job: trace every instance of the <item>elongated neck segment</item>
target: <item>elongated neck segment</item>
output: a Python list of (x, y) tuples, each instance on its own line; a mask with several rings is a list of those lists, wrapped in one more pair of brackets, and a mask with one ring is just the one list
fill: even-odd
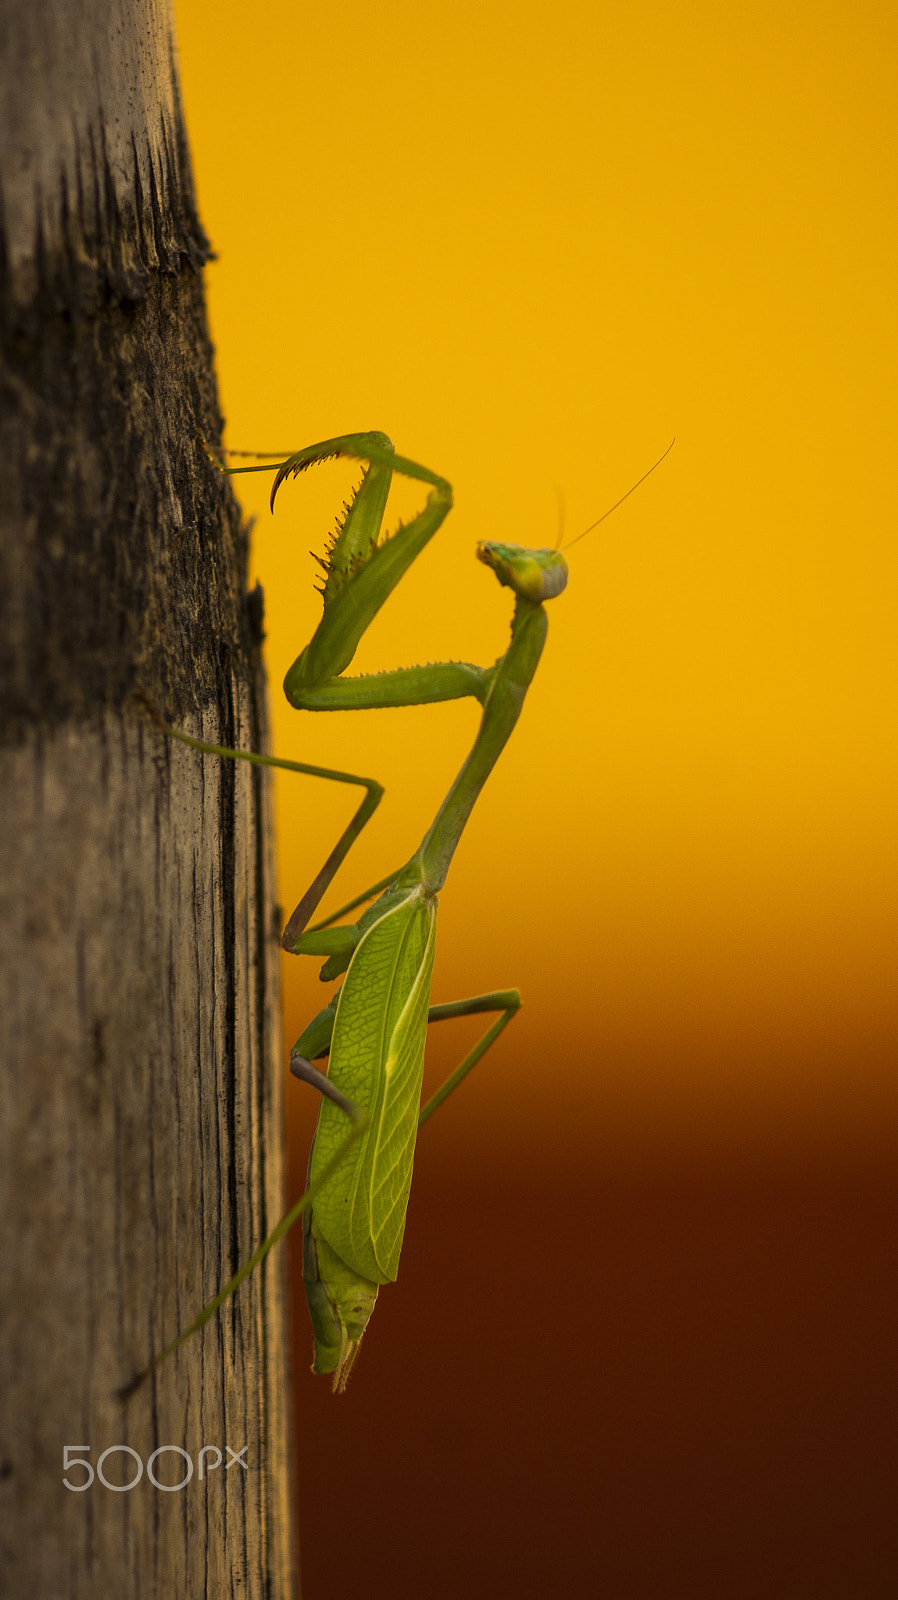
[(413, 861), (426, 890), (433, 893), (442, 887), (453, 855), (478, 797), (515, 726), (540, 659), (547, 633), (548, 619), (543, 605), (518, 596), (512, 623), (512, 638), (505, 656), (497, 663), (496, 676), (486, 698), (480, 727), (474, 745), (445, 798)]

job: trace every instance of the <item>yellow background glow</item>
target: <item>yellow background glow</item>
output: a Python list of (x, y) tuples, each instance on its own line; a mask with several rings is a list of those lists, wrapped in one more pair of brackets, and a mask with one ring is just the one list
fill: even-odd
[[(179, 4), (183, 86), (203, 218), (219, 257), (208, 273), (210, 311), (231, 446), (287, 449), (354, 428), (383, 427), (401, 450), (452, 479), (457, 509), (370, 634), (361, 670), (422, 659), (494, 659), (506, 643), (508, 600), (471, 558), (478, 537), (553, 544), (561, 490), (568, 539), (607, 508), (677, 434), (674, 454), (632, 500), (572, 553), (569, 593), (552, 607), (549, 647), (521, 725), (470, 826), (442, 899), (439, 998), (519, 982), (527, 1007), (478, 1086), (476, 1116), (449, 1117), (449, 1137), (503, 1132), (505, 1148), (545, 1133), (547, 1083), (570, 1094), (562, 1138), (631, 1154), (673, 1146), (861, 1151), (893, 1135), (895, 1107), (895, 208), (888, 198), (896, 158), (889, 14), (876, 8), (768, 6), (732, 13), (713, 5), (504, 9), (499, 3), (260, 8)], [(276, 750), (381, 776), (389, 798), (339, 885), (346, 894), (410, 854), (471, 740), (476, 707), (301, 719), (284, 704), (278, 682), (317, 620), (313, 562), (352, 476), (328, 468), (284, 493), (272, 522), (264, 479), (241, 481), (244, 505), (260, 514), (250, 576), (265, 583)], [(349, 807), (344, 795), (280, 779), (281, 898), (294, 903)], [(288, 1033), (295, 1038), (316, 990), (288, 975)]]

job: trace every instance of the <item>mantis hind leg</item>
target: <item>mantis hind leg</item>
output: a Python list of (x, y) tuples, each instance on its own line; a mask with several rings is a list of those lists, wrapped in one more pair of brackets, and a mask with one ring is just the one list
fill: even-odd
[[(501, 1013), (440, 1087), (421, 1108), (418, 1120), (419, 1127), (444, 1103), (497, 1040), (522, 1005), (518, 989), (507, 989), (431, 1006), (428, 1012), (428, 1024), (471, 1015), (497, 1012)], [(311, 1064), (313, 1059), (322, 1059), (328, 1055), (336, 1008), (336, 996), (307, 1027), (294, 1048), (290, 1061), (290, 1069), (294, 1076), (311, 1085), (351, 1115), (356, 1108), (331, 1085), (328, 1078)]]
[[(346, 1114), (350, 1124), (346, 1139), (314, 1182), (309, 1184), (304, 1192), (238, 1271), (203, 1308), (196, 1318), (167, 1345), (151, 1358), (150, 1362), (116, 1393), (121, 1400), (127, 1400), (157, 1367), (201, 1329), (268, 1255), (271, 1250), (291, 1229), (301, 1216), (307, 1215), (316, 1196), (338, 1171), (353, 1144), (362, 1136), (368, 1124), (367, 1116), (328, 1082), (327, 1078), (308, 1062), (302, 1061), (303, 1071), (297, 1072), (327, 1097), (333, 1099)], [(291, 1057), (291, 1069), (295, 1069)]]
[(435, 1093), (429, 1098), (420, 1111), (418, 1122), (419, 1127), (444, 1103), (497, 1040), (521, 1006), (521, 997), (517, 989), (495, 991), (457, 1001), (430, 1006), (427, 1022), (437, 1022), (475, 1014), (497, 1012), (501, 1013)]

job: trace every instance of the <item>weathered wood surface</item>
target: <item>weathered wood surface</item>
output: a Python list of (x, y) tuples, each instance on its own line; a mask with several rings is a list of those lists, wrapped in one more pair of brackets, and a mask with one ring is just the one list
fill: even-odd
[[(282, 1209), (277, 940), (264, 775), (172, 746), (140, 712), (141, 693), (195, 733), (256, 748), (264, 738), (264, 692), (253, 613), (245, 598), (246, 534), (226, 481), (207, 461), (200, 441), (221, 431), (199, 272), (208, 249), (196, 213), (179, 104), (169, 6), (146, 0), (9, 0), (0, 27), (0, 844), (0, 1199), (0, 1590), (34, 1600), (79, 1596), (293, 1595), (283, 1307), (278, 1259), (123, 1406), (115, 1390), (191, 1317), (267, 1231)], [(160, 1446), (188, 1453), (193, 1477), (178, 1491), (154, 1488), (146, 1464)], [(85, 1469), (63, 1467), (64, 1446), (89, 1459), (114, 1486), (144, 1473), (127, 1493), (94, 1482), (82, 1493)], [(165, 1450), (152, 1470), (168, 1486), (186, 1476), (187, 1457)]]

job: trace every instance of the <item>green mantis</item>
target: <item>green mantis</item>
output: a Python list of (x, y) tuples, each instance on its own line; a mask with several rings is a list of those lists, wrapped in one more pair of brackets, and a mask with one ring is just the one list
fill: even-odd
[[(446, 1005), (429, 1005), (438, 894), (476, 799), (514, 729), (548, 633), (545, 603), (565, 589), (569, 569), (561, 552), (481, 542), (476, 554), (515, 595), (510, 639), (504, 654), (489, 668), (457, 662), (402, 668), (356, 679), (344, 675), (369, 624), (451, 509), (452, 491), (445, 479), (394, 452), (387, 435), (374, 432), (341, 436), (299, 451), (277, 465), (271, 505), (284, 481), (329, 458), (344, 456), (365, 462), (364, 476), (323, 564), (323, 616), (311, 640), (285, 675), (286, 698), (298, 709), (317, 711), (415, 705), (473, 696), (483, 709), (476, 739), (419, 847), (405, 864), (322, 922), (309, 926), (311, 917), (347, 853), (379, 803), (383, 791), (377, 782), (352, 774), (204, 744), (169, 728), (170, 733), (202, 751), (272, 764), (366, 789), (354, 816), (286, 924), (284, 949), (325, 958), (321, 978), (344, 978), (338, 993), (304, 1031), (291, 1052), (291, 1071), (322, 1095), (305, 1193), (251, 1259), (169, 1349), (200, 1327), (301, 1214), (304, 1220), (304, 1275), (315, 1345), (313, 1372), (332, 1374), (334, 1391), (344, 1390), (381, 1285), (396, 1279), (411, 1183), (417, 1128), (459, 1084), (505, 1028), (521, 1002), (516, 990), (499, 991)], [(427, 1022), (473, 1013), (499, 1014), (433, 1098), (419, 1110)], [(393, 472), (423, 483), (428, 491), (423, 509), (389, 538), (380, 535)], [(333, 926), (337, 919), (373, 899), (373, 903), (353, 924)], [(326, 1076), (313, 1063), (329, 1055)]]

